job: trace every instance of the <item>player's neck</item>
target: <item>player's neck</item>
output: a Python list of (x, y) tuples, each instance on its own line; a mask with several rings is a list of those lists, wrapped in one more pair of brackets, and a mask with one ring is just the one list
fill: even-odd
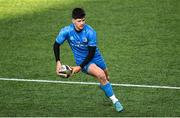
[(74, 24), (74, 28), (76, 32), (80, 33), (83, 29), (78, 29)]

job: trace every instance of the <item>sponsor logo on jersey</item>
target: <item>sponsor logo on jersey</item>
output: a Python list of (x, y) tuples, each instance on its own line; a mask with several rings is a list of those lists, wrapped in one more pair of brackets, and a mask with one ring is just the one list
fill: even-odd
[(86, 37), (85, 39), (84, 37), (83, 42), (87, 42), (88, 41)]

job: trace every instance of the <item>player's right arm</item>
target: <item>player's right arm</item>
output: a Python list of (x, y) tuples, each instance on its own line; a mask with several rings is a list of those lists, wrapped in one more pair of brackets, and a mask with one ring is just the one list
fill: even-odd
[(59, 75), (60, 70), (61, 72), (61, 68), (60, 53), (60, 45), (64, 43), (63, 42), (67, 39), (68, 31), (66, 26), (65, 28), (61, 29), (61, 30), (56, 39), (53, 46), (54, 54), (56, 62), (56, 74)]
[(60, 55), (60, 44), (59, 44), (55, 41), (53, 48), (56, 61), (56, 73), (58, 76), (61, 69)]

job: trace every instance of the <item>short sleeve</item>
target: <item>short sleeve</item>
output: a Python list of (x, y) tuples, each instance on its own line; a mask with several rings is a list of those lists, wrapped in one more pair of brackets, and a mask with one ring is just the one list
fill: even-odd
[(88, 46), (96, 46), (97, 44), (97, 39), (96, 32), (94, 30), (90, 30), (88, 33)]
[(66, 26), (65, 28), (62, 28), (58, 35), (56, 39), (56, 42), (60, 44), (64, 44), (63, 43), (67, 38), (68, 34), (68, 30)]

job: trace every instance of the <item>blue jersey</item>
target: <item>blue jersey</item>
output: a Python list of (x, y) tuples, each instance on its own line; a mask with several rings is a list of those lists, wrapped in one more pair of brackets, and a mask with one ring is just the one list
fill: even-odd
[[(73, 52), (76, 62), (77, 65), (80, 65), (84, 60), (88, 54), (88, 46), (97, 46), (97, 39), (95, 30), (93, 28), (86, 24), (85, 25), (82, 31), (78, 32), (75, 29), (75, 28), (74, 24), (70, 24), (70, 25), (63, 28), (61, 30), (59, 33), (59, 34), (56, 39), (56, 42), (60, 44), (63, 44), (64, 41), (67, 40)], [(97, 60), (102, 58), (98, 48), (96, 48), (96, 50), (95, 54), (93, 58), (93, 60)]]

